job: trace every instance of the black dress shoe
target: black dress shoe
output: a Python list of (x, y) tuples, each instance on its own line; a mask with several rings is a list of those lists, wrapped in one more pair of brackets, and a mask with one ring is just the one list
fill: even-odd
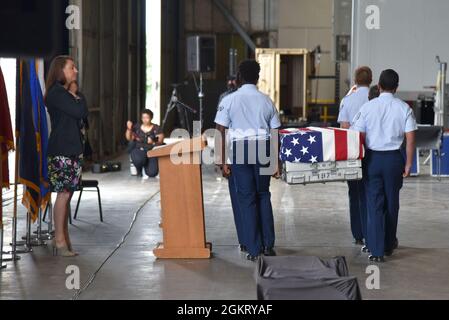
[(393, 250), (394, 250), (398, 248), (398, 240), (396, 239), (393, 246)]
[(364, 243), (363, 239), (354, 239), (354, 244), (357, 245), (362, 245), (363, 247)]
[(394, 243), (392, 248), (388, 250), (385, 250), (385, 256), (391, 256), (398, 247), (398, 240), (396, 239)]
[(393, 248), (392, 250), (388, 250), (384, 252), (384, 255), (388, 257), (392, 255), (394, 251)]
[(263, 251), (263, 255), (266, 256), (276, 256), (276, 253), (273, 248), (265, 248)]
[(254, 262), (258, 260), (259, 256), (253, 256), (250, 254), (249, 254), (246, 256), (247, 260), (252, 261)]
[(370, 251), (368, 247), (367, 246), (363, 246), (361, 249), (362, 252), (365, 253), (370, 253)]
[(369, 261), (375, 262), (377, 263), (381, 263), (385, 262), (384, 257), (382, 256), (376, 256), (370, 255), (369, 257)]
[(241, 252), (247, 253), (247, 247), (244, 245), (239, 245), (239, 248)]

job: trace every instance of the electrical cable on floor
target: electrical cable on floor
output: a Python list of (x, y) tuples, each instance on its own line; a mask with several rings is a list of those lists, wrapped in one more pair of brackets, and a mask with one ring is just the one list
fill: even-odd
[(133, 228), (138, 216), (145, 206), (157, 196), (161, 192), (159, 190), (143, 203), (134, 214), (133, 219), (127, 232), (123, 237), (121, 241), (102, 263), (95, 272), (91, 275), (89, 279), (74, 295), (70, 300), (77, 300), (84, 291), (88, 289), (88, 288), (93, 282), (100, 271), (107, 262), (120, 248), (125, 242), (127, 238), (131, 232)]

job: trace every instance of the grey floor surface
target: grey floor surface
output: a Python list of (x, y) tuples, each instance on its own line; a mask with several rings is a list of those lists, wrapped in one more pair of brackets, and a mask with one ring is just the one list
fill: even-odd
[[(49, 247), (35, 247), (33, 253), (22, 255), (22, 259), (16, 263), (7, 263), (8, 267), (0, 272), (0, 299), (71, 299), (76, 291), (66, 289), (66, 267), (72, 265), (79, 267), (82, 284), (86, 283), (124, 237), (138, 208), (149, 199), (153, 197), (141, 211), (126, 241), (103, 266), (87, 289), (80, 294), (79, 299), (256, 299), (256, 288), (254, 277), (255, 264), (246, 260), (238, 250), (227, 184), (211, 167), (205, 167), (203, 172), (207, 235), (207, 240), (213, 243), (214, 258), (209, 260), (178, 260), (160, 261), (155, 259), (152, 253), (153, 246), (163, 238), (158, 226), (160, 213), (159, 179), (143, 180), (128, 175), (126, 156), (121, 158), (125, 171), (100, 175), (85, 174), (84, 178), (100, 179), (105, 223), (99, 223), (96, 193), (84, 193), (78, 219), (70, 229), (74, 247), (81, 254), (75, 258), (53, 257)], [(275, 216), (276, 248), (279, 255), (314, 255), (322, 257), (345, 256), (349, 264), (350, 273), (358, 277), (363, 299), (449, 299), (449, 180), (438, 181), (428, 176), (407, 179), (402, 190), (400, 218), (398, 234), (400, 247), (388, 261), (380, 266), (380, 290), (368, 290), (365, 285), (368, 262), (366, 256), (360, 252), (360, 247), (353, 245), (349, 225), (347, 187), (345, 182), (303, 186), (290, 186), (280, 181), (272, 181), (272, 200)], [(10, 240), (12, 204), (6, 207), (5, 228), (6, 243)], [(25, 232), (24, 208), (20, 206), (19, 216), (20, 236)], [(72, 205), (76, 205), (76, 193)]]

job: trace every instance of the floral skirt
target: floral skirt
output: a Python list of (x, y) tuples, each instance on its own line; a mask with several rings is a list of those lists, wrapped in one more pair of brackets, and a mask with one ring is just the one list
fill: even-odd
[(51, 191), (56, 193), (63, 192), (73, 192), (79, 190), (79, 186), (81, 178), (82, 168), (82, 157), (49, 156), (48, 159), (48, 173)]

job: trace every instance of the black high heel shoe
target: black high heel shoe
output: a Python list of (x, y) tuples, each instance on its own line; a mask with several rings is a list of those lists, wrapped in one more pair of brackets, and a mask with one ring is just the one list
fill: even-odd
[(254, 262), (258, 260), (259, 256), (253, 256), (249, 254), (246, 256), (247, 260)]

